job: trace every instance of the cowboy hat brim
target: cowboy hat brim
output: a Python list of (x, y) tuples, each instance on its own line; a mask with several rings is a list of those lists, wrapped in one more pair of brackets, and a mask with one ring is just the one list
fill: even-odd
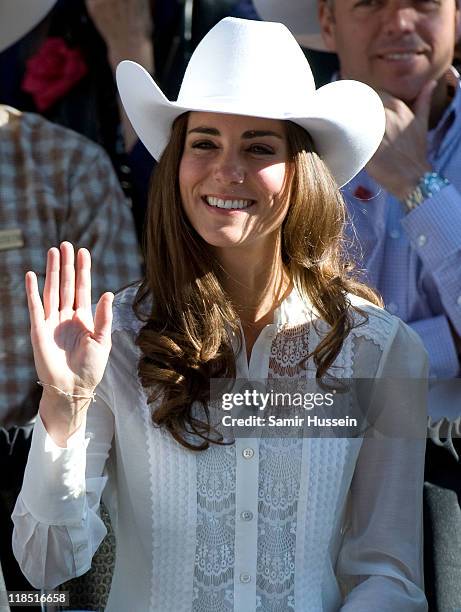
[(0, 52), (19, 40), (27, 33), (35, 27), (47, 14), (51, 9), (57, 0), (18, 0), (0, 0)]
[(265, 21), (283, 23), (293, 34), (301, 46), (310, 49), (321, 51), (327, 51), (324, 42), (320, 33), (320, 26), (318, 16), (318, 0), (289, 0), (285, 1), (277, 0), (253, 0), (254, 7), (259, 16)]
[(123, 61), (117, 68), (117, 83), (122, 102), (128, 117), (137, 135), (156, 160), (160, 158), (169, 140), (172, 124), (179, 115), (191, 111), (235, 114), (293, 121), (308, 131), (314, 142), (316, 149), (328, 167), (339, 186), (346, 184), (360, 171), (374, 154), (384, 133), (385, 122), (381, 99), (371, 88), (359, 82), (346, 80), (330, 83), (315, 91), (310, 98), (304, 116), (265, 111), (237, 102), (230, 97), (219, 100), (214, 99), (186, 106), (168, 100), (146, 70), (134, 61)]

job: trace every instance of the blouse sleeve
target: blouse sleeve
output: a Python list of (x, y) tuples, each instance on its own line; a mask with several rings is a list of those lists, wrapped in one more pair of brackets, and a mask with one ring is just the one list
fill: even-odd
[(351, 486), (349, 511), (343, 541), (338, 560), (337, 575), (347, 594), (341, 608), (342, 612), (396, 612), (419, 612), (427, 610), (423, 586), (422, 553), (422, 501), (426, 431), (427, 378), (428, 360), (420, 340), (412, 330), (399, 321), (395, 327), (395, 332), (382, 356), (368, 406), (371, 414), (371, 427), (362, 444)]
[(109, 453), (114, 431), (114, 420), (112, 412), (101, 395), (103, 386), (101, 382), (96, 401), (89, 408), (86, 421), (68, 440), (66, 448), (58, 447), (47, 433), (39, 414), (34, 428), (29, 456), (22, 486), (12, 517), (14, 523), (13, 542), (14, 554), (24, 574), (34, 587), (51, 589), (71, 578), (81, 575), (90, 569), (92, 557), (106, 534), (106, 529), (98, 513), (100, 498), (106, 482), (105, 463)]

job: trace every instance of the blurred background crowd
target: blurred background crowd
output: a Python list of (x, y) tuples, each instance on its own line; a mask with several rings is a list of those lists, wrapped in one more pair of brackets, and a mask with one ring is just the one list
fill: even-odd
[[(128, 0), (124, 1), (59, 0), (47, 17), (31, 32), (0, 54), (0, 102), (20, 110), (39, 113), (48, 119), (78, 132), (98, 143), (107, 151), (125, 193), (131, 199), (137, 234), (140, 239), (150, 174), (154, 163), (125, 120), (118, 104), (114, 74), (116, 66), (121, 59), (132, 59), (145, 67), (153, 76), (169, 99), (176, 99), (188, 59), (200, 40), (224, 16), (234, 16), (255, 19), (259, 18), (250, 0)], [(327, 82), (337, 66), (336, 55), (304, 49), (314, 71), (318, 87)]]
[[(0, 53), (0, 104), (21, 111), (36, 113), (54, 123), (79, 133), (100, 146), (106, 151), (119, 185), (110, 187), (123, 193), (134, 222), (135, 233), (124, 241), (123, 258), (130, 260), (115, 280), (120, 286), (138, 278), (142, 269), (141, 246), (150, 175), (156, 163), (136, 136), (122, 110), (115, 85), (115, 68), (122, 59), (131, 59), (143, 65), (152, 75), (170, 101), (176, 99), (186, 66), (192, 52), (204, 35), (224, 16), (260, 19), (251, 0), (58, 0), (46, 17), (31, 31)], [(12, 437), (10, 425), (22, 427), (22, 423), (5, 420), (0, 425), (8, 434), (0, 445), (2, 468), (0, 492), (0, 524), (7, 525), (21, 481), (21, 475), (28, 449), (27, 434), (21, 439), (17, 429)], [(317, 87), (327, 83), (338, 74), (339, 66), (336, 54), (302, 48), (313, 69)], [(0, 558), (7, 587), (11, 590), (32, 588), (25, 581), (16, 565), (4, 529), (0, 536)], [(448, 601), (437, 588), (438, 572), (445, 573), (428, 563), (426, 569), (429, 600), (433, 610), (448, 610), (441, 601)], [(449, 570), (449, 588), (451, 600), (461, 607), (461, 553), (455, 552), (457, 571)], [(446, 486), (455, 492), (456, 521), (451, 524), (460, 527), (459, 506), (461, 482), (452, 485), (448, 474)], [(461, 65), (461, 48), (454, 48), (453, 63), (455, 67)], [(0, 395), (0, 416), (6, 413), (8, 400)], [(452, 513), (450, 506), (439, 500), (445, 513)], [(451, 526), (448, 531), (459, 544), (461, 534), (450, 532)], [(0, 202), (4, 195), (4, 185), (0, 184)], [(120, 249), (106, 243), (104, 249)], [(41, 389), (36, 389), (34, 397), (36, 402)], [(101, 291), (118, 287), (101, 286)], [(438, 461), (448, 462), (448, 454)], [(87, 222), (93, 223), (91, 210)], [(106, 167), (99, 172), (108, 174)]]

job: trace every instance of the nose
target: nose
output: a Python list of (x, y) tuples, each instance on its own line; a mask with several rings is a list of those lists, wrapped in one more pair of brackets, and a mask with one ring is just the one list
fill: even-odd
[(223, 153), (216, 162), (215, 169), (215, 177), (218, 182), (222, 184), (240, 184), (244, 182), (246, 174), (246, 170), (242, 161), (237, 155)]
[(389, 36), (411, 33), (415, 31), (415, 25), (417, 17), (417, 13), (414, 8), (410, 7), (411, 6), (401, 7), (390, 6), (384, 15), (384, 32)]

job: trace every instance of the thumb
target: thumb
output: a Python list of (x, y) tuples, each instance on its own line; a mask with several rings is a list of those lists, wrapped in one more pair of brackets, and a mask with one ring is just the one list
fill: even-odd
[(428, 125), (431, 106), (432, 96), (434, 91), (437, 84), (437, 80), (432, 80), (424, 85), (414, 102), (412, 106), (412, 109), (415, 115), (424, 125)]

